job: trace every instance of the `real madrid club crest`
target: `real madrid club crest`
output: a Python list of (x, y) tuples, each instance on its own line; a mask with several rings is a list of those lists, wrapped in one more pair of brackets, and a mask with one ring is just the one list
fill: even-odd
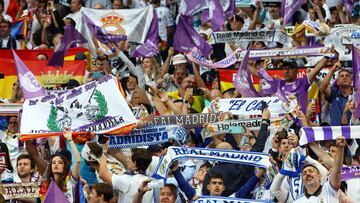
[(110, 13), (102, 17), (101, 20), (102, 25), (100, 26), (107, 32), (105, 33), (116, 35), (126, 35), (126, 31), (125, 30), (121, 25), (123, 23), (124, 19), (124, 17), (113, 12)]

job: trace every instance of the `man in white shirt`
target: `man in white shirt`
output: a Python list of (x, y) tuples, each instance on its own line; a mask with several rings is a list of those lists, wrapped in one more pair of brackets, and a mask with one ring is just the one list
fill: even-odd
[(344, 149), (346, 141), (344, 137), (342, 136), (336, 139), (337, 151), (334, 161), (334, 165), (330, 173), (330, 179), (322, 187), (320, 183), (321, 181), (321, 176), (319, 170), (313, 165), (305, 165), (302, 170), (301, 174), (305, 189), (304, 195), (293, 202), (296, 203), (302, 203), (309, 202), (316, 203), (316, 202), (320, 203), (324, 203), (339, 202), (339, 192), (341, 181), (341, 171), (344, 155)]
[(159, 23), (158, 22), (159, 28), (159, 37), (160, 37), (162, 42), (167, 43), (168, 39), (172, 32), (172, 26), (174, 25), (174, 21), (172, 15), (171, 17), (170, 12), (168, 8), (160, 5), (160, 0), (152, 0), (151, 3), (155, 9), (157, 14)]
[[(132, 153), (131, 157), (128, 161), (136, 165), (135, 175), (129, 175), (125, 174), (121, 175), (116, 175), (107, 170), (107, 166), (106, 155), (108, 148), (108, 144), (103, 144), (103, 152), (100, 160), (99, 175), (102, 180), (106, 183), (112, 186), (114, 190), (118, 190), (119, 194), (117, 202), (120, 203), (125, 203), (132, 202), (134, 196), (138, 193), (138, 189), (144, 180), (150, 179), (145, 175), (148, 167), (152, 160), (152, 156), (146, 149), (136, 148), (132, 149)], [(145, 193), (142, 202), (144, 203), (148, 203), (153, 201), (153, 192), (150, 191)]]

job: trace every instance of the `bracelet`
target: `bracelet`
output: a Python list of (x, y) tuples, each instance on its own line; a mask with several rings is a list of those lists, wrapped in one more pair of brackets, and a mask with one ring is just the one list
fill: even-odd
[(147, 192), (145, 191), (146, 192), (142, 192), (141, 193), (140, 188), (138, 188), (138, 193), (141, 195), (143, 195)]

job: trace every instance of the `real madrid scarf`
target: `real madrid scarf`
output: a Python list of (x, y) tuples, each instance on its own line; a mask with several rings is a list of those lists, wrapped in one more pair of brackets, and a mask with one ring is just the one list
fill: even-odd
[[(334, 56), (331, 52), (330, 48), (325, 47), (321, 46), (309, 46), (307, 47), (292, 48), (276, 49), (271, 49), (251, 50), (249, 55), (249, 59), (270, 59), (301, 58), (310, 57), (327, 56), (332, 57)], [(246, 53), (246, 50), (238, 49), (234, 51), (234, 52), (224, 59), (215, 63), (208, 62), (206, 58), (201, 53), (201, 51), (196, 48), (194, 48), (185, 55), (191, 61), (201, 66), (209, 68), (225, 68), (230, 66), (243, 59)]]
[(210, 161), (214, 161), (227, 162), (241, 164), (246, 164), (267, 169), (270, 164), (269, 159), (269, 155), (264, 153), (252, 152), (248, 152), (233, 150), (224, 150), (216, 149), (200, 148), (178, 147), (172, 146), (168, 148), (166, 155), (160, 158), (158, 165), (153, 176), (154, 178), (161, 179), (166, 179), (170, 165), (175, 161), (181, 159), (200, 159)]
[[(278, 42), (282, 44), (288, 44), (290, 41), (289, 37), (286, 34), (279, 31), (269, 30), (256, 30), (254, 31), (245, 31), (247, 32), (239, 31), (215, 32), (213, 32), (211, 36), (214, 40), (213, 44), (220, 43), (232, 42), (241, 41), (256, 41), (271, 42), (273, 41)], [(210, 44), (211, 42), (211, 37), (210, 39)]]
[(202, 196), (195, 200), (191, 203), (271, 203), (268, 201), (257, 200), (247, 199), (242, 199), (229, 197), (211, 196)]
[(300, 130), (301, 136), (299, 142), (301, 146), (317, 141), (330, 140), (334, 140), (339, 136), (343, 136), (347, 139), (356, 139), (360, 138), (360, 126), (325, 126), (323, 127), (305, 127)]
[(159, 126), (150, 126), (139, 129), (132, 130), (130, 134), (114, 136), (109, 136), (109, 148), (130, 148), (142, 146), (147, 146), (151, 145), (164, 143), (172, 139), (180, 144), (184, 144), (188, 139), (188, 135), (186, 129), (181, 126), (175, 125), (161, 125)]
[(360, 165), (355, 165), (353, 166), (346, 166), (342, 167), (342, 171), (341, 178), (342, 181), (345, 180), (360, 178)]

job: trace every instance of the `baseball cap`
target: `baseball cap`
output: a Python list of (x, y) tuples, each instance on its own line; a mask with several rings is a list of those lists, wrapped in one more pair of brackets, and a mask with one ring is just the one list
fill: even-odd
[(184, 55), (182, 54), (178, 54), (172, 57), (172, 65), (182, 64), (186, 64), (187, 62), (187, 61)]
[(296, 60), (292, 59), (284, 59), (283, 62), (283, 67), (297, 68), (297, 64)]

